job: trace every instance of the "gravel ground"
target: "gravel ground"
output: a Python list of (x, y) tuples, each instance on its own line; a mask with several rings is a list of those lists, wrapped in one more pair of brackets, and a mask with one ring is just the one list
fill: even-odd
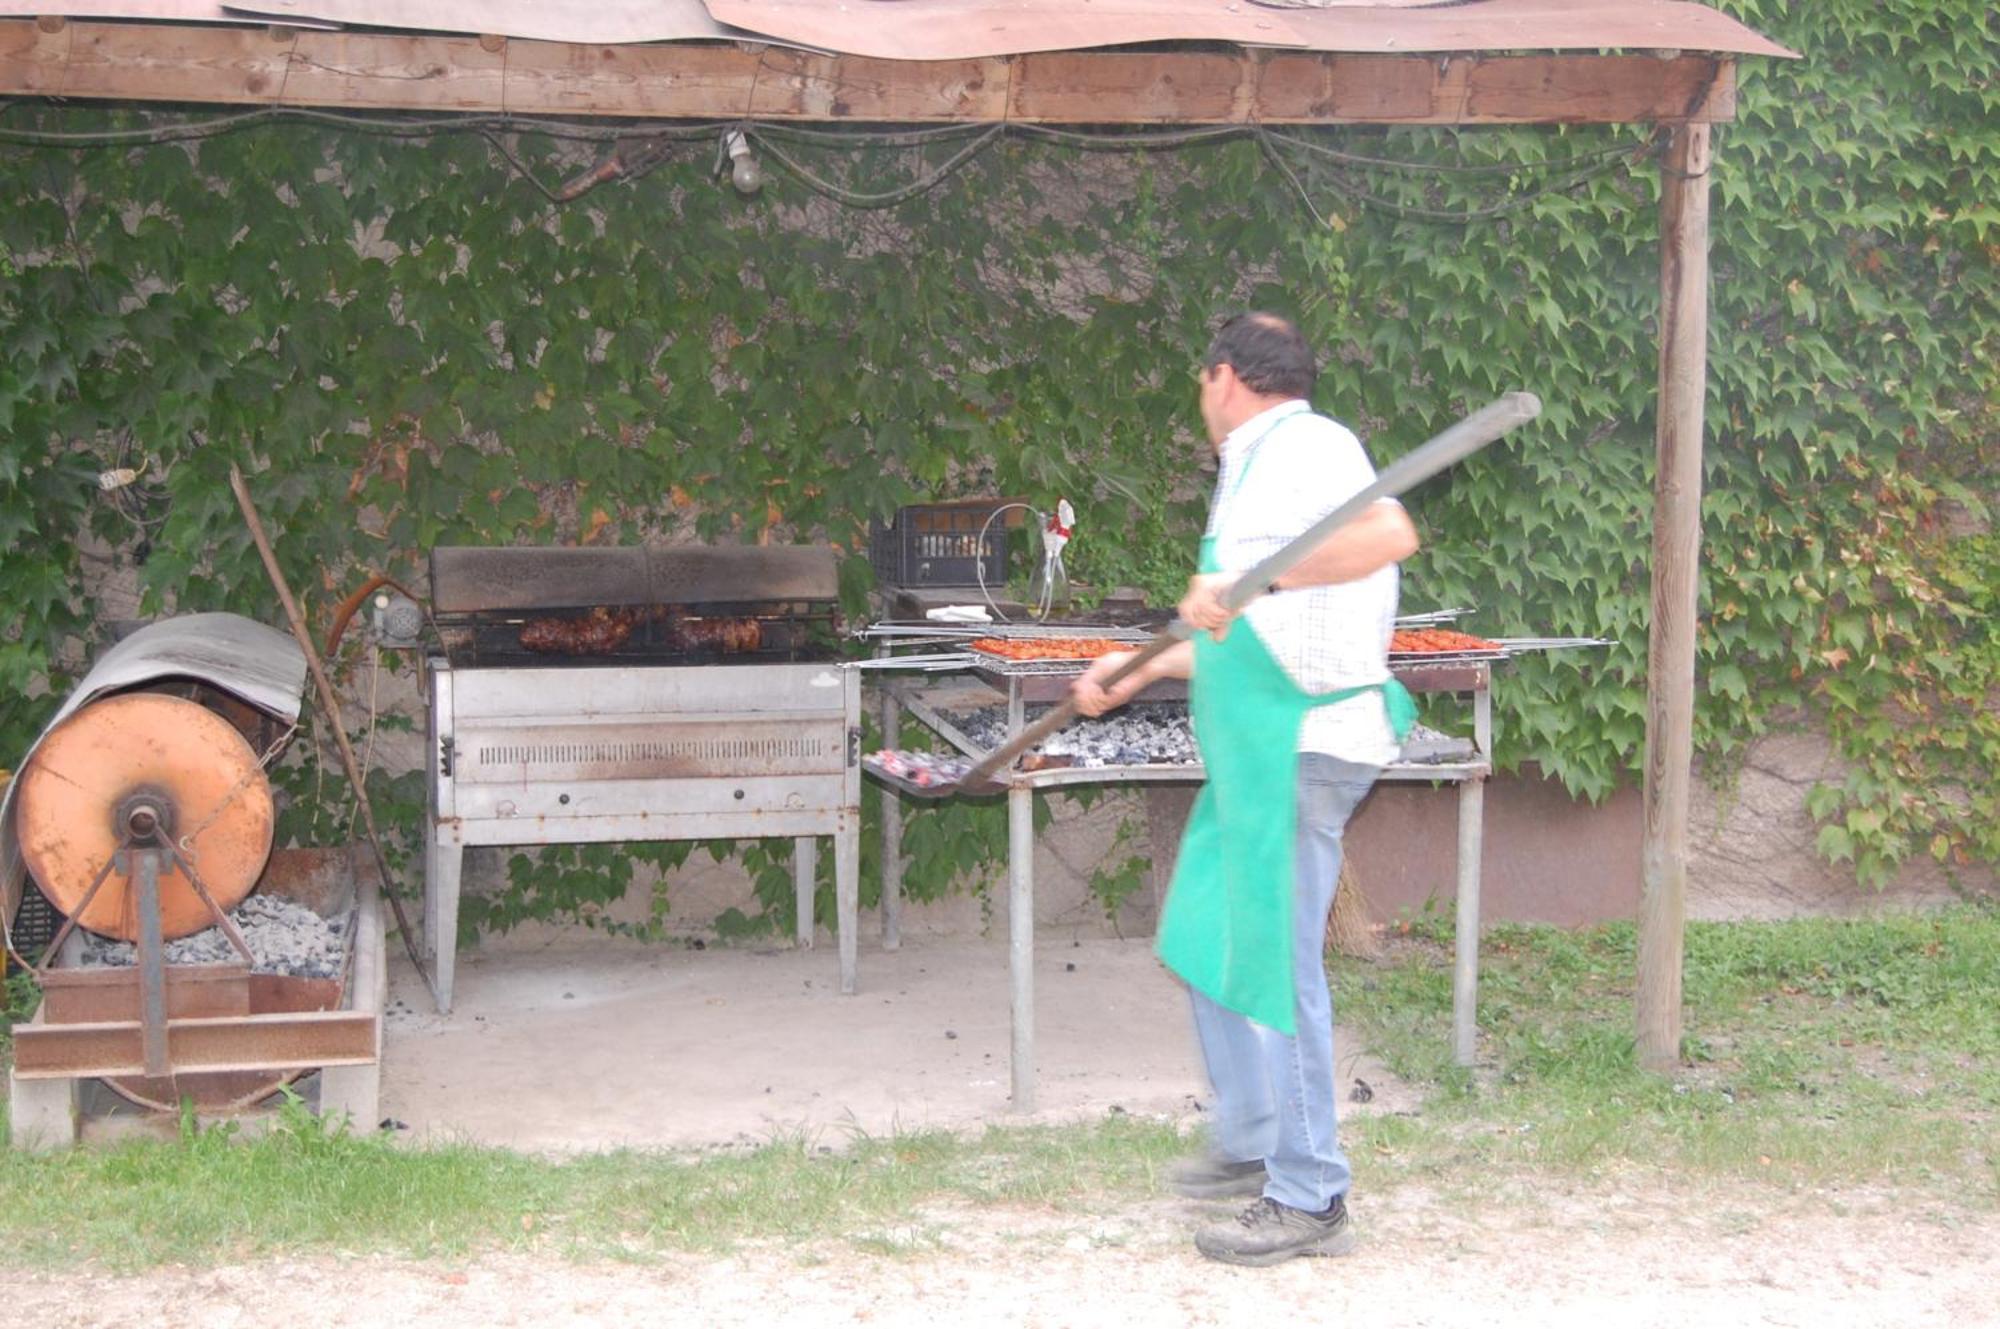
[[(297, 903), (274, 896), (252, 894), (229, 913), (255, 958), (254, 972), (310, 978), (337, 978), (345, 966), (351, 918), (328, 919)], [(172, 964), (211, 964), (236, 962), (241, 955), (218, 926), (166, 943), (165, 960)], [(83, 958), (87, 965), (129, 966), (135, 963), (135, 945), (86, 933)]]

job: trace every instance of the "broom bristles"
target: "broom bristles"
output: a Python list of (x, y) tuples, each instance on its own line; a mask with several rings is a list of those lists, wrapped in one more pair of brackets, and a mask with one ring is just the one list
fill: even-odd
[(1327, 931), (1327, 948), (1330, 952), (1353, 958), (1372, 959), (1380, 955), (1380, 943), (1369, 921), (1369, 908), (1354, 869), (1352, 855), (1343, 853), (1337, 888)]

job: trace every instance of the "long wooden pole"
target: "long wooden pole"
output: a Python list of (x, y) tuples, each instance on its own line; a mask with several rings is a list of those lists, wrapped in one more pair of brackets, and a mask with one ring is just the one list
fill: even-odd
[(239, 468), (231, 464), (229, 481), (249, 530), (304, 657), (321, 703), (326, 727), (331, 730), (343, 767), (355, 794), (380, 876), (382, 894), (388, 899), (409, 956), (418, 975), (435, 994), (435, 984), (417, 948), (414, 934), (392, 885), (393, 879), (360, 768), (346, 734), (337, 696), (322, 665), (300, 609), (281, 568)]
[(1637, 1048), (1640, 1064), (1655, 1070), (1675, 1065), (1680, 1056), (1688, 812), (1690, 791), (1707, 333), (1710, 133), (1707, 124), (1684, 124), (1677, 129), (1663, 162), (1661, 292), (1654, 529), (1644, 796), (1645, 815), (1637, 965)]

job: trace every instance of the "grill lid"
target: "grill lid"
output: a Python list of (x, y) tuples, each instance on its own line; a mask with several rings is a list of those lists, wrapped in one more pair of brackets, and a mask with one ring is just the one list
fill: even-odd
[(445, 615), (473, 615), (586, 607), (838, 600), (838, 577), (833, 551), (828, 547), (683, 545), (648, 549), (552, 547), (511, 548), (439, 546), (431, 552), (431, 589), (434, 612)]

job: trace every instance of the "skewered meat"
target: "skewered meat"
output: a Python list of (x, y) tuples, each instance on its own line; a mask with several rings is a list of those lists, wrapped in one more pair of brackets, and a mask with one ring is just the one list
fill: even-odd
[(1042, 660), (1081, 660), (1094, 659), (1113, 652), (1138, 650), (1142, 643), (1096, 638), (1071, 637), (1023, 639), (978, 638), (969, 643), (974, 651), (1018, 662)]
[(600, 606), (579, 617), (562, 618), (558, 617), (539, 618), (528, 621), (521, 630), (520, 641), (523, 648), (536, 653), (579, 655), (611, 654), (628, 640), (639, 618), (635, 611), (627, 609), (610, 609)]
[(754, 653), (762, 647), (762, 623), (755, 617), (685, 619), (676, 621), (671, 632), (674, 649), (689, 652), (706, 652), (728, 654)]
[(1470, 652), (1492, 652), (1500, 649), (1497, 643), (1465, 633), (1449, 629), (1430, 628), (1426, 629), (1400, 629), (1393, 632), (1390, 648), (1391, 653), (1416, 654)]

